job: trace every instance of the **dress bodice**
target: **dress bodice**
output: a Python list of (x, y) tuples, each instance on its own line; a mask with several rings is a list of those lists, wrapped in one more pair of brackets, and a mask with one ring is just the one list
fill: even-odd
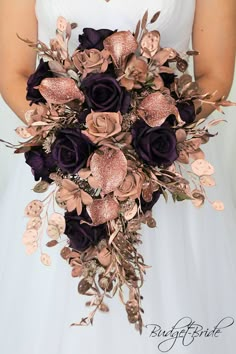
[(190, 36), (191, 38), (192, 27), (195, 9), (195, 0), (114, 0), (108, 2), (104, 0), (88, 0), (84, 1), (80, 0), (36, 0), (36, 12), (38, 20), (38, 35), (39, 39), (47, 43), (50, 38), (54, 37), (55, 31), (56, 20), (58, 16), (64, 16), (69, 22), (75, 22), (79, 25), (73, 32), (70, 45), (72, 50), (77, 47), (77, 37), (84, 27), (92, 27), (96, 29), (103, 28), (134, 31), (137, 23), (147, 9), (149, 12), (149, 19), (156, 12), (160, 10), (161, 14), (157, 22), (148, 28), (151, 29), (158, 29), (161, 33), (161, 45), (167, 47), (172, 47), (180, 52), (188, 49)]

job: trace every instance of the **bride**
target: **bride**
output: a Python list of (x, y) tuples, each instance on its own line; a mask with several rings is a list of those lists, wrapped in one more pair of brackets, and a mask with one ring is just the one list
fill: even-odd
[[(208, 205), (197, 211), (188, 201), (175, 205), (161, 201), (153, 208), (159, 227), (152, 231), (144, 229), (142, 252), (147, 263), (153, 266), (147, 273), (143, 293), (144, 321), (146, 325), (141, 338), (128, 323), (118, 298), (110, 301), (110, 315), (98, 314), (92, 327), (69, 327), (71, 323), (79, 320), (86, 312), (83, 298), (76, 293), (77, 279), (71, 278), (68, 265), (55, 252), (52, 267), (44, 267), (40, 262), (38, 252), (31, 256), (25, 255), (21, 239), (25, 226), (23, 215), (25, 205), (35, 197), (31, 189), (33, 179), (29, 168), (24, 162), (24, 156), (13, 156), (12, 151), (1, 147), (0, 152), (1, 171), (0, 180), (0, 231), (0, 342), (2, 354), (74, 354), (115, 353), (128, 352), (133, 354), (167, 352), (174, 354), (184, 353), (233, 354), (236, 343), (235, 332), (236, 307), (234, 298), (236, 291), (236, 243), (235, 234), (236, 226), (235, 209), (236, 199), (234, 157), (236, 124), (230, 118), (236, 112), (229, 108), (229, 123), (220, 128), (220, 136), (207, 146), (207, 157), (215, 166), (219, 186), (210, 194), (211, 199), (218, 197), (224, 199), (226, 210), (219, 215)], [(24, 112), (30, 108), (25, 98), (27, 78), (35, 69), (36, 56), (34, 51), (17, 38), (16, 33), (35, 42), (38, 38), (47, 44), (53, 36), (57, 17), (61, 15), (71, 22), (78, 22), (78, 27), (72, 34), (71, 49), (77, 47), (77, 36), (86, 27), (132, 30), (147, 8), (152, 15), (159, 9), (162, 14), (155, 25), (161, 34), (161, 46), (174, 48), (183, 54), (189, 47), (189, 42), (192, 34), (192, 47), (201, 53), (194, 60), (194, 77), (204, 92), (218, 91), (214, 99), (229, 95), (234, 72), (236, 36), (236, 4), (234, 0), (108, 0), (20, 0), (0, 0), (0, 91), (2, 96), (0, 112), (1, 131), (0, 138), (13, 142), (17, 140), (14, 135), (14, 129), (24, 121)], [(191, 322), (193, 331), (203, 329), (206, 333), (200, 337), (189, 330), (184, 338), (164, 337), (163, 330), (168, 331), (174, 326), (185, 329)], [(200, 117), (206, 117), (212, 113), (211, 106), (205, 105)]]

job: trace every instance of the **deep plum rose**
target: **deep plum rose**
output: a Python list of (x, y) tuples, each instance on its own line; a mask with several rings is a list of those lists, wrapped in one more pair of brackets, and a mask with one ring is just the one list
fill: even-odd
[(122, 87), (119, 84), (115, 78), (109, 75), (100, 73), (98, 74), (91, 74), (82, 81), (81, 88), (84, 91), (87, 103), (90, 108), (95, 111), (108, 112), (116, 112), (127, 113), (130, 103), (130, 94)]
[(150, 128), (142, 119), (138, 119), (132, 127), (133, 145), (137, 153), (141, 159), (149, 165), (156, 166), (167, 166), (172, 164), (178, 157), (176, 146), (176, 138), (175, 133), (171, 130), (167, 124), (163, 124), (162, 126)]
[(84, 28), (83, 30), (83, 34), (79, 36), (79, 40), (80, 44), (78, 48), (79, 50), (91, 49), (93, 48), (99, 50), (103, 50), (104, 48), (103, 43), (104, 39), (113, 34), (115, 32), (108, 29), (102, 29), (96, 30), (92, 28)]
[(27, 90), (26, 99), (32, 102), (30, 104), (36, 103), (35, 104), (42, 102), (42, 104), (46, 102), (42, 95), (40, 93), (38, 89), (34, 89), (34, 87), (40, 85), (40, 84), (43, 79), (53, 77), (53, 73), (50, 71), (48, 63), (43, 61), (41, 58), (38, 66), (35, 72), (28, 78), (27, 85)]
[(51, 153), (47, 154), (41, 147), (32, 147), (31, 150), (25, 153), (25, 159), (26, 163), (30, 166), (35, 179), (37, 182), (40, 178), (43, 180), (51, 183), (51, 179), (49, 178), (49, 174), (56, 171), (56, 163), (54, 159), (53, 158)]
[(151, 210), (154, 205), (155, 205), (159, 198), (161, 194), (160, 190), (156, 191), (152, 194), (152, 200), (150, 202), (146, 202), (143, 198), (142, 195), (140, 199), (141, 203), (141, 208), (144, 214), (148, 211)]
[(65, 213), (66, 226), (65, 233), (70, 240), (69, 246), (79, 251), (83, 251), (90, 247), (90, 246), (94, 246), (98, 244), (101, 240), (107, 237), (107, 229), (106, 224), (102, 224), (94, 227), (89, 225), (85, 223), (79, 223), (83, 220), (91, 224), (91, 220), (86, 211), (84, 207), (82, 213), (78, 216), (76, 210), (69, 212)]
[(192, 101), (188, 100), (189, 101), (182, 102), (178, 102), (177, 105), (178, 110), (180, 114), (181, 119), (187, 123), (192, 123), (195, 119), (196, 118), (195, 109), (194, 105)]
[(61, 130), (57, 134), (56, 139), (51, 148), (53, 158), (56, 162), (58, 167), (64, 172), (73, 174), (77, 172), (86, 165), (87, 160), (94, 148), (94, 146), (90, 140), (84, 135), (83, 135), (79, 129), (74, 129), (66, 128)]

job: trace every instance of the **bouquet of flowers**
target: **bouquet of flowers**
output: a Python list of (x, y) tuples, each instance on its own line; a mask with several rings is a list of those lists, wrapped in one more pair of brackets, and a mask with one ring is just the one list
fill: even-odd
[[(147, 266), (138, 250), (141, 239), (140, 231), (142, 223), (154, 229), (156, 222), (152, 216), (152, 208), (159, 198), (171, 195), (174, 201), (191, 200), (196, 207), (202, 206), (206, 198), (205, 187), (214, 186), (214, 168), (206, 159), (200, 145), (207, 143), (214, 134), (209, 133), (209, 127), (223, 121), (219, 118), (204, 125), (205, 119), (196, 119), (203, 103), (212, 104), (217, 109), (234, 104), (223, 99), (212, 103), (210, 94), (200, 92), (197, 84), (186, 71), (188, 65), (185, 57), (199, 54), (195, 50), (180, 55), (175, 49), (160, 47), (160, 33), (156, 30), (148, 31), (148, 25), (158, 20), (159, 12), (154, 15), (148, 24), (148, 11), (137, 25), (135, 32), (104, 29), (85, 28), (79, 38), (79, 43), (73, 54), (69, 54), (68, 45), (72, 30), (77, 26), (61, 16), (57, 22), (56, 37), (50, 41), (49, 46), (40, 41), (23, 40), (37, 51), (41, 59), (37, 68), (28, 80), (27, 99), (38, 105), (24, 114), (27, 125), (16, 129), (19, 136), (25, 140), (14, 146), (16, 153), (24, 153), (26, 162), (30, 167), (37, 183), (34, 188), (35, 193), (44, 193), (43, 200), (35, 199), (26, 206), (25, 215), (29, 218), (23, 240), (28, 255), (40, 250), (42, 264), (51, 265), (50, 255), (42, 247), (43, 234), (47, 233), (46, 247), (61, 247), (59, 252), (72, 268), (72, 277), (79, 277), (78, 292), (91, 298), (85, 305), (93, 308), (88, 316), (75, 325), (86, 325), (92, 322), (97, 309), (106, 312), (108, 308), (104, 301), (104, 297), (113, 297), (117, 292), (125, 307), (129, 321), (141, 332), (143, 327), (140, 288), (142, 287)], [(210, 202), (215, 209), (222, 210), (224, 206), (220, 201)]]

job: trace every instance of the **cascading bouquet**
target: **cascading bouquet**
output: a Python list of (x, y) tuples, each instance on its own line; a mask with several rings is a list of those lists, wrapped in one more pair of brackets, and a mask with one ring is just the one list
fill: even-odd
[[(72, 268), (72, 277), (79, 277), (78, 293), (90, 296), (90, 301), (85, 304), (92, 307), (92, 312), (75, 325), (86, 325), (92, 322), (97, 310), (108, 311), (104, 298), (114, 296), (117, 292), (125, 307), (129, 321), (141, 332), (143, 327), (140, 289), (143, 284), (146, 265), (137, 248), (141, 242), (140, 231), (142, 223), (152, 228), (157, 225), (152, 216), (152, 207), (162, 195), (166, 200), (169, 193), (174, 201), (191, 200), (195, 206), (200, 207), (206, 199), (205, 187), (214, 185), (214, 167), (207, 161), (201, 148), (213, 135), (207, 129), (223, 120), (214, 120), (203, 126), (205, 119), (196, 119), (204, 101), (220, 111), (220, 107), (234, 104), (223, 99), (211, 103), (211, 95), (200, 92), (198, 86), (186, 72), (187, 67), (186, 56), (199, 54), (194, 50), (180, 55), (174, 48), (160, 48), (160, 32), (148, 29), (148, 11), (137, 25), (135, 32), (85, 28), (79, 38), (79, 46), (71, 56), (68, 50), (68, 44), (74, 25), (61, 16), (57, 22), (56, 37), (50, 41), (50, 47), (40, 41), (34, 42), (23, 40), (36, 50), (41, 58), (37, 69), (28, 80), (27, 99), (38, 105), (24, 114), (28, 125), (15, 129), (19, 136), (26, 140), (14, 146), (16, 153), (24, 153), (27, 164), (31, 166), (32, 172), (37, 183), (33, 190), (38, 193), (47, 193), (43, 200), (34, 200), (26, 206), (25, 215), (29, 218), (23, 238), (27, 254), (32, 254), (40, 247), (42, 264), (51, 265), (50, 256), (42, 249), (42, 239), (46, 228), (48, 238), (46, 247), (58, 247), (63, 244), (59, 252)], [(210, 202), (215, 209), (223, 210), (223, 202)], [(161, 12), (157, 12), (149, 22), (154, 24)], [(60, 213), (59, 208), (65, 209)]]

